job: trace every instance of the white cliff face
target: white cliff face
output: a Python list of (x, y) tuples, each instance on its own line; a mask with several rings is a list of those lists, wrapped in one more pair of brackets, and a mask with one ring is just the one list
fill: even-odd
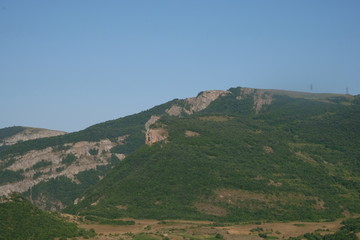
[(145, 129), (147, 129), (153, 124), (157, 122), (155, 121), (157, 121), (162, 117), (154, 115), (145, 123)]
[(174, 104), (176, 105), (173, 105), (168, 109), (165, 111), (168, 115), (173, 116), (180, 116), (183, 111), (183, 108), (181, 106)]
[(67, 134), (65, 133), (67, 132), (44, 129), (34, 128), (25, 128), (25, 130), (3, 140), (3, 142), (0, 142), (0, 146), (7, 145), (11, 145), (15, 144), (20, 141), (24, 141), (48, 137), (57, 136)]
[(162, 141), (166, 141), (169, 135), (167, 130), (164, 128), (158, 128), (150, 129), (152, 128), (148, 129), (147, 128), (146, 135), (146, 139), (145, 143), (148, 145), (151, 145), (157, 142)]
[(218, 90), (208, 90), (210, 91), (205, 91), (201, 93), (196, 97), (190, 98), (185, 99), (185, 107), (182, 107), (176, 104), (172, 105), (169, 109), (165, 110), (166, 113), (171, 116), (182, 116), (180, 115), (184, 113), (187, 114), (193, 114), (193, 113), (201, 111), (205, 109), (214, 101), (220, 97), (227, 95), (232, 93), (228, 91)]
[(250, 95), (253, 95), (253, 100), (254, 104), (253, 107), (256, 113), (259, 113), (263, 106), (271, 104), (273, 100), (272, 95), (271, 93), (266, 90), (257, 89), (249, 88), (241, 88), (241, 92), (240, 96), (237, 97), (238, 100), (245, 98)]
[(161, 117), (159, 116), (153, 115), (145, 124), (146, 133), (145, 134), (145, 144), (150, 145), (151, 145), (157, 142), (166, 140), (168, 137), (168, 132), (166, 129), (162, 128), (150, 128), (150, 126), (158, 121)]
[[(97, 142), (89, 142), (85, 141), (74, 143), (70, 143), (63, 145), (61, 150), (51, 147), (41, 150), (32, 150), (22, 155), (13, 157), (16, 161), (5, 169), (15, 171), (21, 171), (23, 176), (25, 177), (22, 181), (0, 185), (0, 196), (8, 194), (12, 192), (24, 192), (33, 186), (43, 181), (47, 181), (52, 178), (63, 176), (67, 177), (76, 182), (77, 180), (75, 175), (83, 171), (94, 169), (98, 166), (108, 164), (111, 157), (110, 149), (120, 143), (111, 142), (109, 139), (104, 139)], [(73, 154), (77, 158), (69, 164), (61, 162), (68, 154)], [(47, 162), (48, 164), (43, 167), (36, 167), (36, 164), (41, 162)], [(120, 160), (124, 159), (126, 155), (118, 154)], [(97, 154), (90, 154), (91, 150), (97, 150)], [(127, 136), (123, 136), (118, 139), (124, 141)], [(34, 174), (41, 175), (36, 178), (35, 179)], [(10, 159), (4, 159), (4, 161), (8, 161)]]
[(194, 112), (198, 112), (203, 110), (207, 108), (211, 103), (221, 96), (227, 95), (232, 93), (228, 91), (218, 90), (212, 90), (210, 91), (206, 91), (202, 92), (199, 96), (192, 98), (187, 98), (185, 103), (189, 105), (189, 110), (185, 109), (184, 110), (185, 112), (189, 114), (193, 114)]

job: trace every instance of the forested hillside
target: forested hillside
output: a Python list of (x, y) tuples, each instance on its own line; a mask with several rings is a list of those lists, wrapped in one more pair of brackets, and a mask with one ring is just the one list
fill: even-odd
[(210, 104), (204, 111), (178, 118), (164, 117), (150, 127), (155, 130), (160, 129), (167, 132), (168, 138), (148, 146), (142, 146), (123, 161), (90, 191), (85, 195), (85, 199), (67, 209), (67, 211), (78, 214), (95, 215), (109, 218), (126, 217), (167, 219), (172, 218), (205, 219), (221, 221), (280, 220), (320, 220), (337, 218), (346, 213), (360, 213), (360, 207), (360, 157), (360, 106), (350, 96), (320, 96), (317, 100), (314, 95), (298, 96), (273, 94), (271, 104), (266, 104), (257, 114), (253, 107), (254, 99), (252, 94), (239, 100), (241, 89), (230, 89), (232, 94), (220, 98)]
[(26, 239), (47, 240), (58, 238), (68, 238), (80, 236), (88, 237), (96, 235), (91, 231), (87, 231), (79, 228), (73, 223), (67, 222), (58, 215), (54, 213), (52, 214), (42, 211), (35, 207), (29, 202), (21, 196), (15, 194), (7, 197), (0, 198), (0, 239), (5, 240), (22, 240)]
[(181, 100), (177, 99), (137, 114), (98, 124), (81, 131), (64, 135), (21, 142), (0, 151), (0, 191), (19, 189), (37, 205), (47, 209), (60, 210), (69, 205), (68, 212), (86, 215), (97, 215), (108, 218), (122, 217), (210, 219), (220, 221), (236, 221), (265, 219), (270, 220), (312, 220), (336, 218), (345, 213), (359, 213), (360, 127), (360, 96), (329, 94), (317, 94), (243, 88), (232, 88), (227, 91), (207, 91), (199, 93), (197, 97)]

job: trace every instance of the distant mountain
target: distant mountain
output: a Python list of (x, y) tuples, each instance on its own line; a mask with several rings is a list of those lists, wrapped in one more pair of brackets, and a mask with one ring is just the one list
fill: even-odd
[(95, 125), (81, 131), (58, 136), (21, 142), (0, 151), (0, 193), (5, 194), (13, 191), (22, 192), (37, 205), (49, 209), (61, 209), (74, 203), (67, 211), (79, 214), (109, 217), (175, 218), (210, 219), (224, 221), (257, 220), (318, 219), (338, 217), (343, 213), (359, 213), (359, 165), (360, 96), (329, 94), (319, 94), (245, 88), (232, 88), (226, 91), (203, 91), (193, 98), (176, 99), (140, 113)]

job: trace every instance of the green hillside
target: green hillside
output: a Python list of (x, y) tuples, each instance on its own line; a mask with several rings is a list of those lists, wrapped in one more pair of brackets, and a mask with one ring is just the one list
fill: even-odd
[[(59, 208), (56, 204), (60, 201), (61, 204), (66, 206), (82, 195), (84, 191), (93, 185), (108, 172), (108, 170), (119, 162), (119, 159), (113, 154), (118, 153), (127, 154), (132, 152), (139, 147), (144, 144), (145, 134), (144, 125), (152, 115), (161, 114), (174, 102), (178, 102), (175, 100), (170, 102), (136, 114), (94, 125), (81, 131), (54, 137), (43, 138), (21, 142), (11, 146), (0, 148), (0, 186), (5, 184), (23, 180), (24, 176), (22, 174), (26, 173), (26, 169), (15, 171), (5, 169), (15, 162), (14, 156), (22, 155), (31, 150), (40, 150), (49, 147), (53, 147), (54, 151), (67, 150), (64, 144), (85, 141), (98, 141), (102, 139), (109, 139), (115, 143), (117, 137), (127, 135), (126, 142), (122, 145), (117, 145), (111, 149), (112, 155), (108, 160), (108, 165), (97, 166), (97, 168), (78, 173), (76, 176), (77, 182), (63, 176), (53, 178), (48, 181), (43, 181), (32, 187), (31, 197), (35, 200), (34, 203), (43, 208), (50, 209)], [(19, 128), (10, 128), (0, 132), (4, 137), (18, 129)], [(30, 199), (30, 189), (23, 195)], [(57, 172), (63, 172), (64, 166), (56, 169)], [(40, 172), (33, 177), (35, 178), (40, 176), (44, 173)]]
[(60, 146), (66, 143), (72, 143), (82, 141), (98, 141), (105, 138), (108, 138), (112, 140), (117, 137), (124, 135), (130, 135), (125, 144), (120, 148), (112, 150), (115, 152), (127, 153), (131, 152), (144, 143), (144, 125), (152, 115), (161, 114), (173, 103), (178, 100), (174, 100), (167, 103), (154, 107), (153, 108), (139, 113), (113, 120), (108, 121), (91, 126), (83, 130), (59, 136), (31, 140), (19, 143), (0, 151), (0, 158), (3, 158), (11, 154), (22, 154), (31, 150), (38, 150), (53, 146)]
[(278, 220), (319, 220), (337, 218), (344, 212), (360, 213), (360, 107), (353, 97), (345, 97), (329, 95), (325, 98), (314, 100), (310, 98), (293, 97), (282, 94), (273, 96), (273, 102), (265, 107), (256, 115), (253, 109), (253, 94), (240, 100), (237, 98), (241, 89), (230, 89), (232, 94), (220, 98), (212, 103), (205, 110), (193, 115), (179, 118), (164, 117), (151, 127), (168, 130), (168, 140), (149, 146), (143, 146), (131, 154), (85, 195), (85, 199), (78, 204), (67, 208), (68, 212), (85, 215), (93, 215), (110, 218), (125, 217), (169, 219), (180, 218), (225, 221)]
[[(81, 131), (54, 137), (25, 141), (0, 150), (0, 185), (22, 180), (24, 171), (13, 171), (5, 169), (16, 161), (12, 157), (29, 151), (53, 147), (53, 151), (67, 149), (64, 144), (85, 141), (98, 141), (106, 138), (115, 143), (118, 136), (128, 136), (123, 144), (118, 144), (111, 149), (112, 157), (107, 161), (111, 164), (78, 173), (75, 181), (63, 176), (40, 182), (31, 189), (31, 196), (35, 203), (50, 209), (59, 201), (66, 207), (86, 192), (84, 200), (68, 208), (68, 212), (111, 218), (117, 217), (210, 219), (220, 221), (283, 220), (315, 220), (339, 217), (344, 212), (359, 213), (360, 127), (360, 96), (332, 94), (318, 94), (272, 90), (262, 90), (242, 88), (233, 88), (200, 111), (191, 113), (190, 101), (177, 99), (136, 114), (94, 125)], [(167, 140), (150, 146), (145, 145), (145, 124), (153, 115), (162, 116), (151, 128), (165, 129), (169, 136)], [(181, 115), (170, 115), (165, 111), (175, 105), (182, 108)], [(115, 153), (130, 154), (121, 163)], [(23, 195), (30, 197), (30, 190)], [(64, 171), (63, 166), (55, 172)], [(46, 197), (46, 202), (38, 202)], [(8, 128), (3, 134), (9, 134)], [(64, 156), (63, 162), (70, 156)], [(96, 183), (105, 176), (102, 182)]]
[(75, 224), (66, 222), (56, 214), (51, 214), (40, 210), (32, 205), (26, 200), (18, 195), (14, 195), (6, 197), (0, 198), (0, 239), (5, 240), (48, 240), (56, 238), (68, 238), (80, 236), (88, 237), (94, 235), (94, 232), (80, 229)]

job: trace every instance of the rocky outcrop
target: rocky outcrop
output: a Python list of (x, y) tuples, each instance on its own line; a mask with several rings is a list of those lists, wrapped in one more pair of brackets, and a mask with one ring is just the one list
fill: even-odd
[(181, 106), (174, 104), (176, 105), (173, 105), (168, 109), (165, 111), (168, 115), (173, 116), (180, 116), (183, 111), (183, 108)]
[[(184, 99), (182, 103), (177, 103), (173, 105), (169, 108), (165, 110), (165, 113), (171, 116), (179, 117), (183, 114), (191, 115), (192, 114), (206, 109), (209, 105), (220, 97), (228, 95), (233, 93), (229, 91), (219, 90), (210, 90), (199, 93), (197, 97), (190, 98)], [(256, 113), (260, 112), (264, 105), (271, 104), (272, 100), (272, 95), (269, 91), (265, 90), (261, 90), (249, 88), (240, 88), (240, 94), (236, 97), (239, 101), (249, 97), (253, 98), (253, 107)], [(151, 145), (156, 142), (166, 140), (168, 136), (168, 133), (165, 129), (161, 128), (150, 129), (150, 126), (159, 120), (162, 117), (153, 115), (145, 124), (146, 134), (145, 144)], [(225, 119), (219, 119), (222, 117), (213, 117), (215, 121), (218, 118), (219, 121)], [(187, 136), (195, 136), (188, 132), (184, 134)]]
[(161, 141), (165, 141), (165, 143), (169, 135), (167, 130), (164, 128), (153, 128), (155, 129), (148, 128), (146, 132), (146, 139), (145, 143), (148, 145), (151, 145), (157, 142)]
[[(63, 145), (60, 149), (56, 147), (51, 147), (41, 150), (33, 150), (19, 156), (15, 156), (15, 161), (5, 169), (13, 171), (20, 171), (25, 178), (21, 181), (12, 183), (8, 183), (0, 186), (0, 196), (13, 192), (24, 192), (33, 186), (43, 181), (44, 181), (61, 176), (65, 176), (76, 182), (76, 174), (92, 169), (96, 169), (97, 166), (108, 164), (111, 157), (110, 149), (118, 144), (113, 142), (108, 139), (104, 139), (97, 142), (91, 142), (83, 141), (75, 143), (70, 143)], [(63, 160), (70, 155), (76, 156), (72, 162), (64, 162)], [(117, 156), (121, 161), (126, 156), (122, 154), (118, 154)], [(43, 162), (48, 163), (41, 166), (42, 161)], [(5, 159), (5, 161), (9, 161), (9, 159)]]
[(193, 113), (201, 111), (205, 109), (214, 101), (220, 97), (227, 95), (232, 93), (228, 91), (218, 90), (208, 90), (210, 91), (205, 91), (200, 93), (197, 97), (189, 98), (188, 98), (184, 100), (184, 104), (185, 106), (183, 107), (177, 104), (172, 105), (171, 107), (164, 111), (169, 115), (172, 116), (182, 116), (180, 115), (184, 113), (187, 114), (193, 114)]
[(66, 133), (67, 132), (44, 129), (36, 128), (24, 128), (26, 129), (10, 137), (6, 138), (1, 142), (0, 141), (0, 146), (7, 145), (11, 145), (15, 144), (20, 141), (26, 141), (41, 138), (56, 136), (66, 134)]
[(151, 145), (157, 142), (166, 140), (168, 137), (168, 132), (166, 129), (162, 128), (150, 128), (150, 126), (157, 122), (161, 117), (159, 116), (153, 115), (145, 124), (146, 133), (145, 136), (145, 142), (147, 145)]
[(253, 107), (256, 113), (259, 113), (261, 109), (262, 109), (264, 105), (268, 105), (272, 103), (273, 100), (272, 95), (271, 93), (266, 90), (257, 89), (249, 88), (241, 88), (240, 92), (240, 96), (237, 97), (238, 100), (241, 100), (247, 97), (252, 96), (253, 96), (253, 103), (254, 101)]
[(218, 90), (212, 90), (208, 91), (205, 91), (201, 93), (196, 97), (192, 98), (188, 98), (185, 100), (187, 105), (184, 110), (187, 114), (193, 114), (194, 112), (198, 112), (203, 110), (207, 108), (211, 103), (221, 96), (222, 96), (230, 94), (232, 93), (228, 91)]
[(147, 129), (153, 124), (160, 119), (160, 116), (153, 115), (145, 124), (145, 129)]

